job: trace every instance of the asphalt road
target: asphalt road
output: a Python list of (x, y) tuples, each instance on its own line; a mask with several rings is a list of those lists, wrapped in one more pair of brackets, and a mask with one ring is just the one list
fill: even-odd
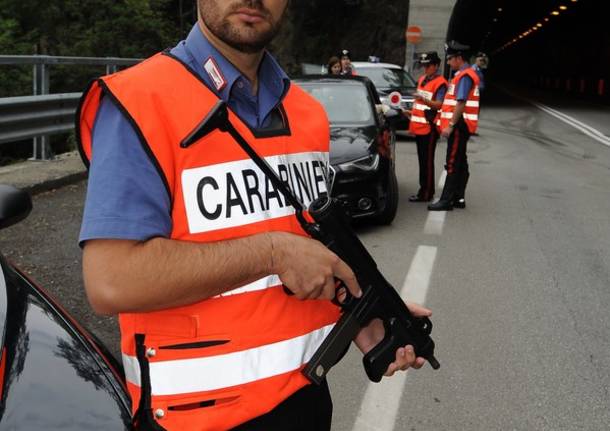
[[(397, 220), (390, 227), (361, 227), (357, 230), (388, 280), (396, 286), (426, 284), (426, 304), (433, 309), (434, 337), (441, 369), (434, 372), (429, 366), (388, 380), (371, 392), (355, 348), (330, 374), (335, 406), (333, 430), (610, 430), (610, 254), (610, 148), (564, 122), (519, 99), (501, 93), (483, 106), (480, 134), (468, 145), (471, 174), (466, 209), (431, 215), (422, 204), (407, 203), (406, 197), (416, 191), (416, 154), (413, 140), (401, 140), (397, 146), (398, 170), (401, 199)], [(82, 183), (35, 196), (33, 213), (25, 222), (0, 232), (0, 250), (52, 293), (74, 315), (118, 353), (115, 320), (92, 315), (81, 288), (80, 251), (76, 244), (86, 184)], [(547, 99), (543, 103), (576, 118), (603, 133), (609, 133), (610, 111), (598, 106), (555, 106)], [(445, 142), (437, 149), (437, 177), (443, 164)], [(427, 265), (419, 266), (418, 254), (422, 249), (432, 253)]]

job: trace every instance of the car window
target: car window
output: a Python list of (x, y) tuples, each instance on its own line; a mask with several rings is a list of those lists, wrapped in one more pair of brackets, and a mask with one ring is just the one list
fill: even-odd
[(416, 83), (409, 73), (402, 69), (398, 69), (378, 67), (358, 67), (358, 74), (370, 78), (377, 88), (395, 88), (416, 87)]
[(331, 124), (342, 123), (348, 123), (352, 124), (357, 123), (374, 124), (374, 120), (373, 103), (366, 88), (359, 85), (343, 85), (321, 84), (303, 84), (301, 87), (319, 101), (325, 108)]

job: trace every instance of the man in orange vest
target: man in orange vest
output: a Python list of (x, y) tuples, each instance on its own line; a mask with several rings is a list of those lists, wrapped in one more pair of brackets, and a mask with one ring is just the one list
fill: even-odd
[(419, 189), (418, 193), (409, 197), (410, 202), (426, 202), (431, 200), (435, 191), (434, 159), (436, 146), (439, 136), (436, 124), (438, 111), (441, 107), (447, 88), (447, 81), (438, 72), (441, 60), (435, 51), (421, 54), (418, 63), (424, 67), (424, 74), (419, 78), (417, 90), (412, 110), (406, 114), (410, 114), (409, 132), (415, 134), (419, 165)]
[(454, 208), (465, 208), (466, 204), (464, 197), (466, 186), (469, 176), (469, 171), (467, 159), (467, 144), (470, 136), (476, 132), (478, 124), (479, 101), (480, 97), (478, 75), (466, 61), (469, 47), (456, 41), (446, 43), (446, 54), (447, 62), (454, 74), (443, 102), (438, 123), (442, 136), (448, 139), (446, 166), (447, 175), (441, 198), (436, 202), (427, 206), (430, 211), (450, 211)]
[[(321, 243), (308, 237), (295, 219), (294, 209), (229, 135), (216, 130), (193, 142), (187, 139), (198, 128), (220, 98), (228, 104), (231, 123), (306, 206), (326, 191), (325, 175), (328, 164), (329, 124), (322, 106), (290, 80), (265, 48), (278, 29), (289, 0), (198, 0), (199, 19), (184, 42), (133, 67), (93, 82), (85, 91), (78, 110), (77, 135), (81, 154), (90, 171), (81, 235), (85, 289), (95, 312), (119, 316), (122, 356), (136, 430), (330, 430), (332, 404), (326, 383), (311, 386), (301, 371), (338, 319), (340, 309), (329, 301), (335, 296), (335, 278), (341, 279), (356, 297), (361, 292), (352, 270)], [(423, 366), (424, 358), (416, 358), (411, 345), (399, 349), (386, 374)], [(359, 332), (355, 342), (365, 353), (378, 343), (384, 328), (377, 322)], [(431, 311), (410, 305), (415, 315), (429, 315)], [(284, 286), (295, 294), (287, 296)]]

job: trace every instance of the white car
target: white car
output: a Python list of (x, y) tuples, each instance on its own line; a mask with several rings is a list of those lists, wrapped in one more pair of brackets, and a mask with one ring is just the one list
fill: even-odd
[[(387, 63), (359, 62), (352, 62), (356, 75), (368, 77), (374, 84), (379, 94), (382, 103), (390, 105), (388, 98), (389, 94), (395, 91), (401, 92), (401, 108), (410, 110), (412, 107), (417, 86), (416, 82), (410, 74), (399, 65)], [(405, 117), (405, 124), (399, 125), (399, 129), (408, 129), (408, 121)]]

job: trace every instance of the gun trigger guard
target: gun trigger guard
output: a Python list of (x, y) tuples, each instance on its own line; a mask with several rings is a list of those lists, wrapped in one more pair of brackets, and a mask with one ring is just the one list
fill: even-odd
[(335, 296), (331, 302), (345, 310), (349, 310), (353, 303), (356, 298), (351, 293), (349, 290), (341, 280), (336, 278), (335, 281)]

